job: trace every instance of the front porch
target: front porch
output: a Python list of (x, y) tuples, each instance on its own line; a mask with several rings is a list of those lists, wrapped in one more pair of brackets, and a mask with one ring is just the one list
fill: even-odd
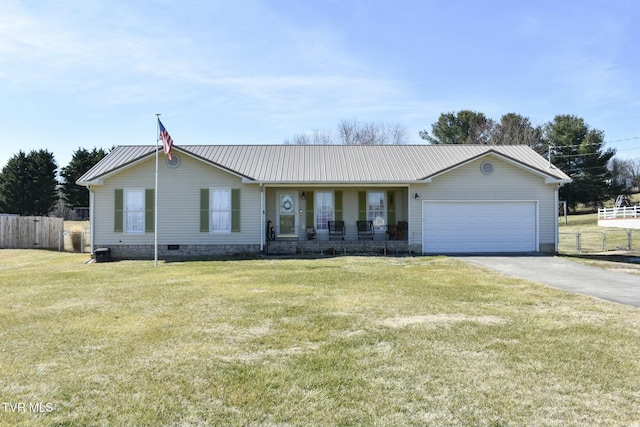
[(411, 254), (412, 250), (408, 240), (372, 240), (353, 241), (331, 240), (276, 240), (274, 241), (269, 241), (265, 247), (265, 253), (269, 255), (341, 255), (367, 254), (396, 255), (404, 255)]

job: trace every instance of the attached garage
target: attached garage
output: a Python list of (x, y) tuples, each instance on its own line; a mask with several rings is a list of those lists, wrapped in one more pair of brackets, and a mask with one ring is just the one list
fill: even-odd
[(538, 201), (423, 201), (422, 216), (423, 227), (422, 246), (424, 253), (534, 252), (538, 250)]

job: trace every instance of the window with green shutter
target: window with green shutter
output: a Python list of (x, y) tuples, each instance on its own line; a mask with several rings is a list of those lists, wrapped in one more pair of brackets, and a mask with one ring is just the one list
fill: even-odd
[(155, 224), (155, 189), (115, 189), (114, 198), (114, 232), (121, 233), (137, 233), (154, 232)]
[(240, 189), (216, 188), (200, 189), (200, 231), (210, 233), (241, 232), (241, 206)]

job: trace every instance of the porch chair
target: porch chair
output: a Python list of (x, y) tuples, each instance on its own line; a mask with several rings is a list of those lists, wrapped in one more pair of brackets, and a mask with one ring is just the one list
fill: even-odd
[(373, 221), (367, 220), (368, 221), (359, 220), (357, 222), (358, 236), (358, 240), (373, 240)]
[(408, 227), (408, 222), (406, 221), (398, 221), (397, 226), (389, 232), (389, 240), (405, 240), (405, 235), (407, 231)]
[(337, 239), (344, 240), (345, 232), (345, 228), (344, 221), (328, 221), (329, 240)]

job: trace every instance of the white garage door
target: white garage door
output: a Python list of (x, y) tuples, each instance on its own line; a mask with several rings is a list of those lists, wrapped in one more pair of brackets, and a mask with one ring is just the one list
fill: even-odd
[(537, 251), (537, 203), (533, 201), (525, 201), (439, 202), (423, 201), (423, 253), (458, 253), (497, 252), (526, 252)]

